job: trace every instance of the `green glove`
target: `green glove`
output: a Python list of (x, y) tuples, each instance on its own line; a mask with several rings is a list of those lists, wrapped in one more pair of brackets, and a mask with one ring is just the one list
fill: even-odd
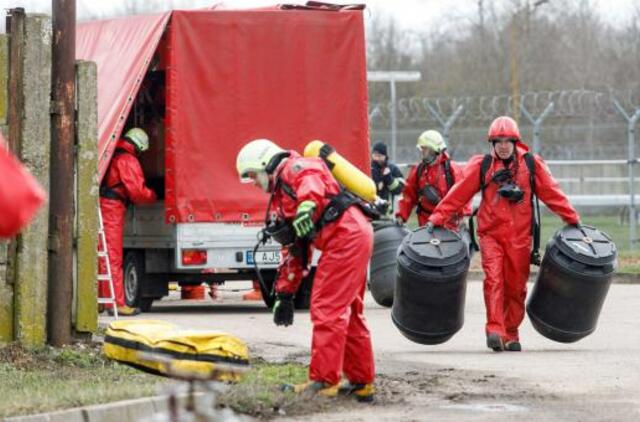
[(313, 232), (314, 228), (314, 224), (312, 218), (316, 205), (312, 200), (306, 200), (299, 204), (293, 223), (293, 227), (297, 236), (300, 238), (303, 238), (308, 236)]

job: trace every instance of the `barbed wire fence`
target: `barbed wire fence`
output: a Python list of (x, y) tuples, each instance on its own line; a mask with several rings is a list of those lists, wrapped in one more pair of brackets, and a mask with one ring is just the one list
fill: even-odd
[(432, 129), (440, 130), (447, 142), (449, 152), (455, 161), (466, 161), (470, 156), (488, 152), (486, 137), (491, 120), (501, 115), (510, 115), (518, 120), (524, 141), (548, 161), (565, 190), (574, 195), (579, 195), (586, 206), (621, 206), (625, 201), (629, 228), (629, 246), (632, 250), (637, 242), (636, 229), (638, 216), (635, 197), (637, 150), (636, 128), (640, 119), (640, 90), (628, 90), (622, 91), (562, 90), (558, 91), (524, 93), (515, 98), (508, 95), (448, 97), (421, 97), (401, 98), (396, 103), (396, 135), (392, 136), (391, 113), (394, 109), (390, 103), (371, 103), (369, 109), (371, 142), (397, 140), (397, 145), (391, 145), (392, 159), (397, 163), (411, 163), (418, 160), (419, 155), (415, 147), (416, 138), (423, 130)]
[[(415, 160), (415, 140), (422, 131), (428, 129), (439, 129), (448, 140), (449, 150), (456, 160), (465, 160), (470, 156), (486, 149), (484, 142), (489, 124), (495, 117), (506, 114), (515, 117), (519, 122), (525, 141), (547, 159), (553, 160), (590, 159), (628, 159), (628, 119), (622, 115), (616, 103), (630, 116), (640, 109), (640, 91), (634, 90), (601, 92), (586, 90), (565, 90), (559, 91), (522, 93), (516, 100), (511, 96), (422, 97), (402, 98), (397, 101), (396, 110), (398, 144), (395, 160), (401, 162)], [(369, 114), (372, 142), (391, 140), (390, 123), (391, 103), (370, 103)], [(519, 110), (514, 112), (514, 104), (519, 104)]]

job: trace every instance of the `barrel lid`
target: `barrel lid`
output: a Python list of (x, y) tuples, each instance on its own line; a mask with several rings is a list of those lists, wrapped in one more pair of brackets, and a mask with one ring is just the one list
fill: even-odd
[(468, 251), (467, 245), (458, 234), (444, 228), (437, 227), (431, 232), (424, 227), (415, 230), (407, 235), (402, 242), (402, 251), (412, 260), (426, 266), (439, 267), (447, 266), (455, 264), (461, 261), (467, 257)]
[(584, 225), (579, 228), (575, 226), (567, 225), (556, 233), (554, 237), (554, 242), (561, 251), (576, 261), (589, 265), (604, 265), (612, 263), (617, 258), (617, 249), (615, 244), (609, 235), (593, 227)]
[(397, 226), (395, 227), (400, 227), (394, 221), (387, 219), (378, 219), (380, 220), (376, 220), (372, 221), (372, 225), (375, 232), (376, 231), (390, 227)]

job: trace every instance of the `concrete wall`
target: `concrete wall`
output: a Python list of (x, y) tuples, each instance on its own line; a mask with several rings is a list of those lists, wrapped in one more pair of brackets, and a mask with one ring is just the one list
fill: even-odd
[[(49, 190), (50, 112), (51, 80), (51, 20), (49, 16), (33, 14), (25, 17), (20, 82), (17, 87), (23, 97), (23, 108), (18, 115), (21, 122), (17, 141), (19, 158), (38, 180), (45, 190)], [(16, 239), (16, 251), (14, 261), (14, 339), (24, 344), (34, 346), (43, 345), (46, 341), (47, 277), (48, 251), (48, 206), (44, 205), (32, 222)]]
[(95, 332), (97, 328), (97, 285), (96, 281), (97, 263), (98, 194), (97, 163), (98, 150), (97, 129), (97, 68), (94, 62), (78, 62), (76, 67), (77, 77), (76, 89), (77, 101), (77, 144), (76, 172), (77, 176), (76, 193), (76, 272), (74, 291), (75, 307), (75, 327), (78, 332)]
[[(13, 288), (6, 278), (7, 260), (7, 252), (8, 241), (0, 240), (0, 341), (7, 341), (13, 339)], [(7, 122), (8, 84), (8, 66), (9, 62), (8, 47), (8, 36), (5, 34), (0, 34), (0, 130), (6, 139), (7, 133), (6, 126)]]
[[(49, 192), (51, 125), (50, 110), (51, 92), (52, 38), (51, 18), (45, 15), (26, 15), (16, 11), (12, 16), (11, 35), (0, 35), (0, 129), (5, 133), (12, 150), (38, 180), (45, 190)], [(96, 254), (98, 195), (97, 166), (97, 72), (95, 64), (81, 61), (77, 66), (77, 120), (76, 191), (74, 298), (72, 313), (74, 326), (78, 332), (95, 332), (97, 328), (96, 277), (97, 258)], [(48, 207), (44, 206), (28, 228), (10, 242), (0, 240), (0, 342), (16, 341), (29, 346), (39, 346), (46, 343), (48, 267), (48, 249), (56, 247), (56, 239), (50, 239)]]

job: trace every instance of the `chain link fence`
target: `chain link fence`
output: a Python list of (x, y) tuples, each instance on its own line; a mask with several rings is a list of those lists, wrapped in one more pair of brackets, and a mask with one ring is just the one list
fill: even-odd
[[(436, 129), (442, 132), (447, 142), (449, 151), (455, 161), (467, 161), (472, 155), (490, 152), (486, 141), (487, 131), (492, 120), (501, 115), (510, 115), (518, 120), (524, 141), (535, 151), (544, 157), (556, 178), (575, 205), (583, 212), (595, 214), (618, 212), (622, 225), (626, 215), (627, 243), (632, 250), (638, 241), (636, 234), (637, 219), (636, 194), (637, 140), (635, 134), (640, 116), (640, 91), (631, 90), (602, 92), (585, 90), (524, 93), (516, 98), (508, 96), (451, 97), (447, 98), (414, 97), (397, 100), (395, 110), (396, 134), (391, 133), (394, 108), (391, 103), (371, 103), (369, 109), (371, 143), (381, 141), (390, 144), (391, 158), (405, 169), (407, 164), (420, 160), (414, 143), (421, 132), (428, 129)], [(396, 145), (392, 145), (391, 139), (396, 139)]]

